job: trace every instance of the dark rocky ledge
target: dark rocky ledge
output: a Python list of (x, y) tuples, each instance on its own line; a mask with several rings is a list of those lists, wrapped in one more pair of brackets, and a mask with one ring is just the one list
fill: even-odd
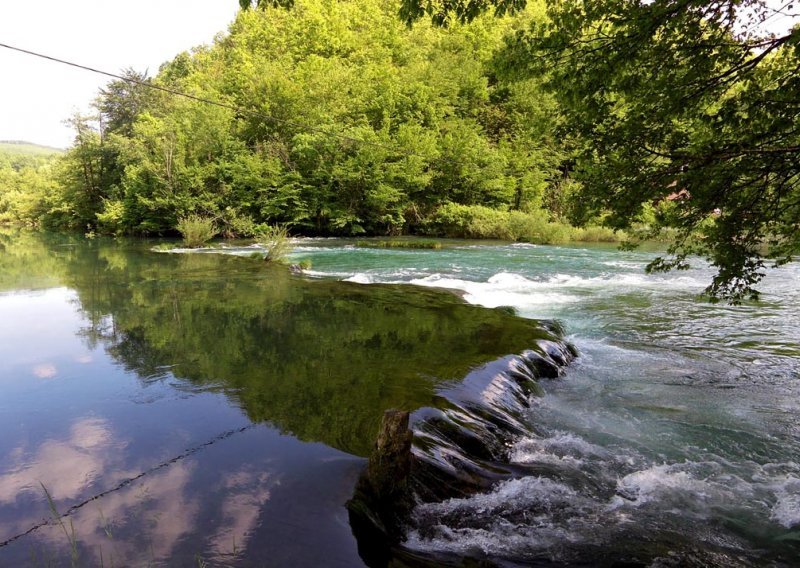
[[(464, 566), (464, 559), (443, 557), (430, 558), (402, 547), (407, 530), (413, 527), (412, 510), (416, 504), (461, 497), (487, 490), (498, 481), (532, 474), (527, 467), (509, 463), (507, 453), (512, 441), (529, 430), (523, 415), (530, 405), (530, 397), (540, 393), (539, 379), (556, 379), (578, 352), (572, 345), (554, 338), (537, 341), (534, 347), (518, 355), (504, 357), (471, 372), (461, 383), (441, 390), (434, 405), (412, 412), (390, 410), (385, 413), (371, 457), (348, 504), (351, 526), (359, 544), (359, 553), (370, 567), (399, 566)], [(557, 335), (561, 329), (551, 329)]]

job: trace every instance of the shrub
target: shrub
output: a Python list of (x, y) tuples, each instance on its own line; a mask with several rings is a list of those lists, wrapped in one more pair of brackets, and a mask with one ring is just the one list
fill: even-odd
[(191, 214), (178, 220), (176, 229), (182, 234), (184, 245), (191, 248), (197, 248), (202, 246), (212, 238), (214, 237), (217, 231), (213, 219), (211, 218), (195, 214)]
[(467, 206), (467, 236), (474, 238), (491, 238), (509, 240), (515, 240), (509, 224), (509, 213), (506, 211), (498, 210), (483, 206)]
[(548, 223), (548, 220), (544, 212), (525, 213), (520, 211), (512, 211), (508, 213), (508, 229), (511, 234), (512, 239), (526, 242), (539, 243), (545, 242), (544, 237)]
[(566, 223), (551, 221), (546, 210), (522, 211), (506, 211), (480, 206), (470, 206), (448, 203), (439, 208), (428, 223), (427, 231), (432, 234), (442, 234), (453, 237), (480, 238), (489, 238), (520, 241), (538, 244), (561, 244), (573, 241), (604, 242), (618, 242), (626, 236), (604, 227), (592, 225), (585, 228), (576, 228)]
[(508, 212), (483, 206), (470, 206), (451, 203), (447, 203), (439, 208), (431, 220), (435, 233), (453, 237), (513, 239), (508, 226)]
[(285, 226), (266, 226), (261, 228), (257, 237), (257, 241), (265, 250), (265, 255), (264, 259), (269, 262), (285, 262), (287, 256), (291, 250), (291, 245), (289, 241), (289, 233)]
[(236, 211), (229, 207), (221, 214), (221, 225), (222, 223), (221, 233), (224, 238), (243, 238), (258, 236), (261, 228), (255, 222), (251, 216)]
[(110, 234), (118, 235), (124, 232), (124, 226), (125, 206), (123, 202), (119, 200), (103, 199), (103, 211), (96, 213), (98, 227), (102, 232)]
[(590, 225), (580, 229), (576, 229), (574, 239), (578, 241), (587, 242), (618, 242), (625, 240), (626, 236), (624, 233), (616, 231), (610, 228), (606, 227)]

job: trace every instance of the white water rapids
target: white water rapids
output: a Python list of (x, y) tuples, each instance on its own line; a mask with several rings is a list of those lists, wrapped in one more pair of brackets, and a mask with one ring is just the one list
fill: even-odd
[(312, 275), (366, 284), (396, 282), (463, 290), (465, 301), (488, 307), (511, 306), (523, 317), (559, 320), (581, 353), (562, 379), (543, 382), (546, 395), (533, 401), (529, 423), (531, 432), (509, 448), (509, 459), (544, 473), (500, 483), (489, 493), (419, 507), (415, 514), (422, 528), (410, 535), (407, 545), (421, 551), (445, 551), (519, 562), (585, 563), (592, 551), (637, 550), (648, 544), (664, 554), (642, 553), (654, 565), (666, 565), (671, 550), (701, 550), (723, 555), (711, 565), (741, 564), (798, 565), (800, 559), (800, 264), (792, 264), (770, 273), (762, 285), (762, 301), (741, 306), (709, 303), (699, 296), (714, 272), (702, 263), (691, 271), (647, 276), (643, 268), (653, 255), (645, 252), (621, 252), (609, 246), (551, 247), (524, 245), (464, 245), (440, 250), (372, 250), (323, 241), (302, 241), (293, 256), (312, 260)]

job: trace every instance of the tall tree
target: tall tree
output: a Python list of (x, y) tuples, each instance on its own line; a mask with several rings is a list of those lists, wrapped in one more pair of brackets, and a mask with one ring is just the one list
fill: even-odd
[(96, 214), (101, 210), (107, 189), (103, 184), (105, 177), (103, 151), (100, 135), (95, 125), (96, 117), (87, 117), (77, 113), (67, 122), (76, 132), (73, 146), (61, 159), (56, 171), (59, 189), (49, 197), (49, 211), (45, 223), (75, 229), (93, 229), (97, 223)]
[(114, 80), (108, 83), (100, 92), (95, 104), (101, 115), (101, 129), (103, 135), (113, 133), (128, 136), (133, 135), (133, 126), (138, 116), (148, 105), (153, 100), (154, 92), (146, 86), (149, 82), (147, 72), (138, 72), (130, 67), (122, 72), (123, 79)]
[[(585, 141), (578, 159), (586, 213), (610, 212), (607, 222), (617, 228), (629, 227), (644, 204), (667, 200), (661, 220), (679, 230), (667, 257), (655, 259), (649, 269), (684, 268), (689, 254), (704, 254), (718, 270), (707, 292), (737, 302), (757, 295), (755, 287), (770, 260), (777, 265), (790, 261), (800, 246), (800, 26), (777, 35), (769, 31), (771, 22), (799, 17), (792, 1), (772, 7), (759, 0), (555, 0), (548, 2), (549, 22), (518, 34), (510, 43), (506, 71), (520, 77), (545, 74), (564, 111), (567, 129)], [(520, 8), (516, 0), (403, 0), (402, 15), (410, 21), (427, 14), (437, 23), (470, 18), (491, 7), (501, 11)]]
[(527, 0), (402, 0), (400, 12), (401, 18), (410, 24), (426, 15), (430, 17), (433, 23), (440, 25), (447, 25), (454, 20), (463, 23), (469, 22), (485, 12), (492, 10), (497, 17), (522, 10), (527, 5)]
[(593, 2), (590, 11), (579, 2), (566, 2), (551, 10), (552, 22), (528, 43), (517, 44), (523, 57), (556, 55), (562, 62), (552, 74), (552, 87), (561, 92), (571, 127), (590, 142), (582, 156), (585, 195), (591, 208), (611, 210), (609, 221), (614, 227), (627, 227), (643, 203), (672, 198), (665, 222), (680, 230), (668, 257), (655, 260), (650, 269), (683, 268), (690, 253), (706, 255), (718, 271), (707, 291), (714, 297), (725, 297), (735, 302), (758, 295), (754, 287), (763, 275), (767, 257), (779, 264), (790, 260), (800, 244), (800, 75), (799, 28), (778, 36), (758, 32), (759, 22), (768, 18), (770, 11), (758, 2), (662, 0), (650, 4), (617, 1)]
[(243, 9), (247, 9), (252, 6), (256, 6), (260, 8), (273, 7), (277, 8), (278, 7), (290, 8), (295, 4), (294, 0), (239, 0), (240, 7)]

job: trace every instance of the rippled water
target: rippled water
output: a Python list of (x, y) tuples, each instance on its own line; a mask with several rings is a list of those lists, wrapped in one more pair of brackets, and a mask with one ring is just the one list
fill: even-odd
[[(559, 319), (582, 354), (563, 379), (545, 383), (545, 396), (536, 400), (529, 417), (530, 435), (518, 440), (510, 452), (510, 460), (541, 468), (544, 473), (505, 482), (488, 494), (419, 507), (416, 513), (421, 529), (410, 536), (409, 547), (430, 551), (445, 551), (519, 561), (587, 562), (590, 557), (610, 562), (623, 557), (664, 564), (689, 562), (695, 549), (712, 565), (760, 563), (796, 566), (800, 559), (800, 265), (793, 264), (769, 274), (762, 286), (762, 301), (741, 306), (709, 303), (698, 297), (714, 273), (700, 261), (691, 271), (651, 276), (643, 272), (652, 252), (621, 252), (610, 246), (555, 247), (524, 245), (459, 245), (441, 250), (378, 250), (345, 247), (325, 241), (304, 241), (293, 256), (312, 260), (314, 275), (363, 283), (402, 282), (463, 290), (467, 301), (489, 307), (512, 306), (524, 317)], [(669, 555), (682, 549), (680, 559)]]

